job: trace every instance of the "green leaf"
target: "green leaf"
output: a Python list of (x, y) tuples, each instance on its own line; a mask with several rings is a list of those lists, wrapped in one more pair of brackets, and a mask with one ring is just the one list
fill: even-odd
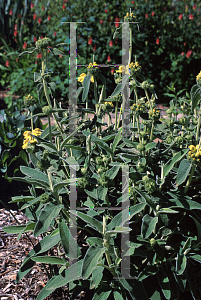
[(90, 246), (85, 255), (84, 260), (83, 258), (82, 273), (82, 278), (87, 279), (91, 274), (93, 270), (94, 270), (98, 263), (99, 258), (101, 257), (107, 248), (104, 247), (100, 248), (99, 246), (95, 246), (93, 245), (91, 246)]
[(95, 245), (96, 244), (100, 246), (101, 248), (103, 245), (103, 240), (101, 238), (95, 237), (91, 237), (87, 238), (86, 242), (90, 244), (88, 245)]
[(84, 87), (79, 87), (76, 93), (76, 97), (77, 99), (82, 91), (83, 91)]
[(150, 265), (146, 267), (140, 272), (139, 276), (138, 274), (138, 279), (141, 281), (145, 279), (150, 276), (152, 276), (158, 272), (158, 267), (155, 265)]
[(154, 142), (150, 142), (152, 143), (148, 143), (145, 147), (146, 152), (147, 150), (154, 149), (156, 147), (157, 143)]
[(26, 227), (26, 225), (16, 225), (12, 226), (7, 226), (2, 228), (2, 230), (6, 232), (6, 233), (13, 234), (21, 233)]
[(42, 147), (49, 151), (50, 153), (54, 153), (58, 154), (57, 148), (56, 148), (54, 144), (46, 142), (41, 142), (38, 146)]
[(98, 221), (92, 217), (91, 217), (86, 214), (79, 212), (78, 212), (71, 210), (71, 213), (82, 219), (84, 221), (90, 226), (96, 230), (100, 233), (102, 234), (103, 230), (102, 222)]
[[(122, 211), (115, 216), (108, 225), (107, 228), (109, 231), (116, 227), (117, 226), (123, 226), (125, 222), (132, 219), (132, 217), (142, 211), (146, 205), (146, 203), (139, 203), (131, 207), (130, 208), (130, 212), (128, 214), (128, 218), (127, 218), (124, 220), (122, 220)], [(123, 223), (121, 222), (124, 221)]]
[(112, 145), (112, 150), (114, 156), (114, 154), (115, 150), (118, 144), (121, 140), (122, 137), (121, 133), (122, 135), (122, 130), (121, 128), (118, 132), (118, 133), (115, 138)]
[(114, 292), (113, 290), (114, 299), (117, 300), (125, 300), (122, 296), (122, 295), (119, 291), (115, 290)]
[(54, 48), (50, 51), (55, 55), (60, 55), (65, 56), (66, 54), (58, 49), (56, 48)]
[(92, 134), (91, 137), (93, 142), (94, 142), (100, 146), (100, 147), (104, 149), (109, 153), (112, 155), (113, 155), (113, 152), (111, 148), (104, 142), (100, 139), (96, 137), (96, 136)]
[(156, 204), (151, 200), (150, 196), (149, 196), (143, 192), (139, 191), (138, 189), (134, 188), (134, 189), (146, 202), (155, 212), (156, 206)]
[(75, 158), (72, 156), (68, 156), (70, 157), (66, 157), (65, 160), (70, 166), (71, 167), (76, 170), (79, 171), (79, 165)]
[(23, 205), (20, 209), (22, 210), (31, 206), (38, 202), (39, 202), (39, 197), (36, 198)]
[(197, 287), (197, 283), (195, 271), (194, 264), (193, 266), (191, 262), (189, 262), (187, 266), (187, 275), (188, 283), (190, 288), (191, 294), (194, 300), (197, 300), (198, 298), (196, 294), (197, 294), (196, 291)]
[(60, 147), (61, 150), (63, 150), (63, 147), (66, 146), (64, 145), (68, 143), (68, 142), (77, 132), (83, 125), (82, 124), (76, 128), (73, 132), (69, 134), (61, 144)]
[(128, 84), (128, 80), (130, 76), (129, 74), (125, 74), (124, 76), (123, 74), (122, 81), (122, 90), (123, 90), (126, 84), (127, 82)]
[(201, 98), (201, 87), (198, 84), (194, 85), (191, 89), (190, 93), (191, 99), (191, 111), (194, 112), (194, 110), (198, 104)]
[(200, 263), (201, 263), (201, 255), (197, 254), (190, 254), (188, 257)]
[(154, 217), (154, 218), (150, 216), (147, 214), (143, 217), (142, 221), (142, 225), (141, 232), (142, 237), (146, 239), (147, 238), (152, 234), (155, 229), (156, 225), (158, 221), (158, 217)]
[(111, 181), (112, 180), (117, 176), (117, 175), (121, 166), (113, 166), (112, 168), (106, 171), (106, 175), (108, 175)]
[(79, 248), (70, 231), (64, 220), (61, 220), (59, 223), (59, 229), (61, 240), (62, 246), (64, 250), (67, 257), (71, 259), (77, 259), (81, 254), (80, 248)]
[(175, 163), (179, 161), (180, 159), (184, 157), (189, 150), (190, 149), (185, 149), (179, 152), (170, 159), (164, 166), (164, 177), (166, 177), (172, 169), (173, 168)]
[(89, 75), (85, 76), (85, 77), (83, 81), (83, 85), (84, 89), (82, 95), (82, 102), (86, 102), (85, 101), (88, 95), (90, 84), (91, 79), (92, 75)]
[(61, 265), (65, 265), (66, 263), (65, 259), (60, 258), (55, 256), (35, 256), (37, 257), (33, 257), (30, 259), (36, 262), (42, 263)]
[(192, 165), (187, 159), (183, 159), (185, 160), (182, 160), (179, 166), (177, 174), (176, 183), (177, 186), (183, 183), (186, 179), (191, 169)]
[(182, 254), (182, 255), (178, 253), (177, 255), (176, 264), (176, 271), (178, 275), (184, 274), (182, 273), (185, 271), (187, 263), (187, 259), (185, 255)]
[(104, 267), (100, 266), (99, 266), (95, 268), (92, 273), (92, 278), (90, 282), (90, 289), (97, 288), (102, 279), (103, 275)]
[(46, 285), (38, 295), (36, 299), (37, 300), (42, 300), (49, 296), (55, 289), (63, 286), (67, 284), (72, 281), (76, 280), (76, 279), (80, 278), (81, 274), (82, 260), (80, 260), (69, 267), (69, 268), (65, 270), (65, 272), (59, 275), (55, 275), (54, 277), (50, 279)]
[(111, 289), (109, 286), (100, 286), (95, 292), (94, 296), (93, 296), (92, 300), (107, 300), (112, 290)]
[(18, 272), (16, 279), (16, 283), (18, 283), (31, 269), (35, 263), (35, 262), (31, 260), (31, 257), (45, 252), (56, 245), (60, 240), (59, 230), (57, 229), (49, 235), (44, 237), (29, 253), (25, 258)]
[(110, 235), (112, 235), (118, 233), (123, 233), (131, 231), (132, 229), (128, 227), (115, 227), (115, 229), (110, 231), (106, 231), (105, 234), (105, 236)]
[(130, 295), (132, 300), (148, 300), (146, 293), (143, 286), (142, 282), (139, 281), (135, 279), (129, 280), (129, 281), (123, 278), (118, 278), (118, 279), (120, 283), (123, 287), (125, 289), (129, 292)]
[(36, 226), (33, 234), (35, 238), (36, 237), (40, 235), (40, 234), (45, 232), (48, 228), (50, 225), (50, 224), (55, 217), (57, 217), (60, 211), (63, 207), (63, 205), (56, 205), (52, 203), (47, 203), (41, 212), (39, 216), (39, 218), (36, 224)]
[(157, 274), (158, 280), (162, 291), (165, 298), (169, 300), (171, 297), (171, 293), (170, 288), (169, 279), (167, 275), (163, 269), (160, 269)]
[(39, 186), (45, 189), (50, 189), (49, 184), (48, 184), (45, 182), (41, 180), (33, 179), (29, 177), (12, 177), (12, 180), (16, 180), (19, 181), (24, 182), (30, 185), (32, 184), (36, 186)]
[(112, 94), (109, 98), (112, 97), (119, 95), (121, 92), (122, 87), (122, 83), (119, 83), (116, 87)]
[(47, 175), (44, 173), (39, 171), (32, 168), (31, 168), (24, 166), (20, 166), (20, 169), (22, 173), (34, 179), (36, 179), (44, 182), (48, 184), (49, 185), (48, 175)]
[(201, 240), (201, 223), (197, 221), (194, 217), (190, 215), (190, 216), (194, 221), (196, 225), (197, 229), (198, 236), (198, 240), (196, 241), (200, 242)]
[(35, 197), (31, 196), (14, 196), (16, 197), (12, 197), (12, 201), (8, 202), (10, 203), (21, 202), (27, 202), (35, 199)]

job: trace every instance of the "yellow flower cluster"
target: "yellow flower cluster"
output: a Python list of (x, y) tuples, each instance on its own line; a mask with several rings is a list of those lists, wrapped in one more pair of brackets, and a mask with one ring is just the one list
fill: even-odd
[(150, 108), (149, 113), (149, 118), (152, 120), (157, 121), (160, 117), (160, 111), (155, 109), (155, 107), (152, 111)]
[(25, 149), (27, 148), (29, 143), (32, 144), (37, 143), (37, 140), (30, 135), (32, 134), (36, 136), (40, 136), (42, 132), (41, 131), (39, 128), (35, 128), (32, 132), (31, 134), (31, 131), (25, 131), (23, 134), (24, 137), (23, 144), (22, 148)]
[(201, 83), (201, 70), (200, 72), (197, 76), (196, 75), (197, 83)]
[(125, 72), (125, 74), (129, 74), (130, 73), (129, 71), (131, 70), (131, 77), (132, 75), (132, 74), (140, 70), (141, 68), (141, 67), (138, 62), (131, 62), (128, 67), (128, 65), (126, 66), (122, 65), (121, 67), (120, 65), (118, 70), (116, 70), (116, 73), (120, 73)]
[[(84, 73), (80, 74), (80, 76), (78, 77), (78, 81), (82, 83), (84, 79), (87, 75)], [(94, 82), (94, 77), (92, 76), (91, 78), (91, 82), (95, 83)]]
[(97, 63), (95, 62), (92, 64), (91, 62), (87, 68), (98, 68), (97, 65)]
[(109, 101), (111, 102), (107, 101), (106, 102), (107, 104), (113, 107), (114, 107), (114, 106), (113, 102)]
[(201, 152), (201, 148), (197, 148), (199, 147), (199, 145), (193, 146), (195, 145), (190, 145), (188, 148), (191, 150), (188, 152), (189, 158), (191, 158), (195, 161), (200, 162)]
[(128, 13), (127, 11), (126, 16), (124, 16), (124, 22), (128, 22), (133, 20), (133, 18), (135, 18), (134, 14), (132, 13)]

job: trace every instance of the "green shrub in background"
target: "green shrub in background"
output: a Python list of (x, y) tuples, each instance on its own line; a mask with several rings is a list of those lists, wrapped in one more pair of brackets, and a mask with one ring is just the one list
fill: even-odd
[[(18, 62), (21, 69), (25, 68), (24, 57), (17, 62), (17, 53), (34, 46), (34, 42), (40, 38), (46, 36), (53, 39), (57, 43), (65, 42), (67, 45), (63, 52), (69, 53), (69, 25), (60, 22), (78, 21), (87, 23), (77, 25), (78, 64), (89, 63), (94, 53), (96, 62), (101, 63), (116, 64), (121, 63), (121, 35), (113, 39), (113, 34), (118, 25), (113, 22), (123, 22), (123, 11), (131, 9), (140, 25), (139, 30), (133, 23), (133, 53), (145, 71), (147, 76), (157, 88), (158, 102), (168, 102), (169, 98), (163, 95), (169, 85), (176, 84), (178, 90), (185, 89), (189, 90), (193, 83), (194, 77), (198, 74), (201, 61), (199, 47), (201, 39), (199, 27), (201, 15), (201, 5), (199, 1), (183, 1), (167, 0), (162, 2), (157, 0), (123, 1), (79, 1), (75, 4), (71, 1), (65, 1), (57, 0), (56, 5), (51, 1), (40, 1), (26, 2), (28, 6), (24, 19), (20, 18), (18, 14), (14, 14), (15, 8), (14, 2), (10, 1), (5, 11), (10, 22), (10, 34), (5, 41), (11, 49), (8, 51), (2, 41), (0, 62), (1, 74), (1, 85), (6, 87), (11, 85), (11, 93), (15, 92), (20, 94), (22, 89), (31, 92), (32, 86), (26, 86), (26, 82), (18, 82), (14, 89), (11, 82), (11, 73), (16, 72), (12, 77), (17, 78), (17, 70), (14, 65)], [(54, 75), (58, 85), (57, 94), (58, 99), (68, 104), (68, 87), (69, 73), (68, 64), (69, 58), (68, 56), (53, 60), (56, 67)], [(103, 69), (103, 74), (107, 76), (108, 84), (108, 92), (111, 93), (114, 87), (114, 83), (111, 73), (115, 70)], [(38, 66), (34, 65), (40, 60), (40, 52), (37, 59), (37, 54), (31, 55), (28, 69), (24, 70), (24, 75), (27, 76), (29, 68), (33, 69)], [(96, 31), (101, 33), (97, 39)], [(84, 70), (79, 68), (78, 75)], [(53, 69), (52, 61), (49, 69)], [(17, 51), (16, 55), (10, 54)]]

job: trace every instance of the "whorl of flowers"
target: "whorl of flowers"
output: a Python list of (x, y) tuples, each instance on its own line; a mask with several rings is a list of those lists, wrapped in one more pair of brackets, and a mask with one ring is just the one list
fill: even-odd
[(25, 131), (23, 134), (24, 137), (23, 144), (22, 148), (24, 149), (28, 148), (29, 143), (30, 144), (34, 144), (38, 142), (37, 141), (33, 136), (32, 138), (32, 135), (39, 136), (40, 136), (42, 132), (41, 131), (39, 128), (35, 128), (32, 132), (30, 131)]

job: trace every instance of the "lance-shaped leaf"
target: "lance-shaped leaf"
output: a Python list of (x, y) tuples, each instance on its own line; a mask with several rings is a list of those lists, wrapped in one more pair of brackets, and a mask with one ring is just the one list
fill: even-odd
[(166, 177), (172, 169), (174, 166), (174, 164), (184, 157), (189, 150), (190, 149), (185, 149), (179, 152), (164, 165), (163, 173), (164, 177)]
[(59, 265), (65, 265), (67, 261), (63, 258), (61, 258), (54, 256), (35, 256), (37, 257), (33, 257), (30, 259), (36, 262), (49, 264), (53, 264), (54, 266), (54, 264)]
[(60, 275), (56, 275), (52, 278), (50, 279), (46, 285), (38, 295), (36, 299), (37, 300), (42, 300), (49, 296), (55, 289), (63, 286), (69, 283), (70, 282), (80, 278), (81, 274), (82, 260), (80, 260), (72, 265), (61, 274)]
[(92, 273), (92, 278), (90, 282), (90, 289), (97, 288), (102, 279), (103, 275), (104, 267), (100, 266), (99, 266), (95, 268)]
[(116, 87), (111, 96), (109, 97), (114, 97), (120, 94), (121, 93), (122, 85), (120, 82)]
[(93, 300), (107, 300), (110, 295), (112, 291), (110, 287), (108, 286), (99, 286), (97, 290), (96, 290), (94, 295), (92, 299)]
[(128, 213), (128, 217), (123, 220), (122, 219), (122, 212), (118, 213), (112, 220), (108, 225), (107, 228), (109, 230), (111, 230), (117, 226), (121, 226), (122, 223), (122, 226), (128, 221), (132, 219), (132, 217), (142, 211), (146, 205), (146, 203), (139, 203), (131, 207)]
[(129, 280), (127, 280), (123, 278), (118, 278), (118, 279), (120, 283), (123, 287), (125, 289), (129, 292), (130, 295), (132, 300), (148, 300), (146, 293), (143, 286), (142, 282), (139, 281), (135, 279)]
[(82, 95), (82, 102), (86, 102), (85, 101), (88, 95), (90, 84), (91, 79), (92, 75), (86, 75), (83, 81), (83, 85), (84, 89)]
[(98, 232), (102, 234), (103, 230), (103, 226), (101, 222), (97, 220), (92, 217), (88, 216), (88, 215), (81, 212), (77, 212), (73, 210), (70, 211), (70, 212), (80, 218), (87, 223), (87, 225), (98, 231)]
[(16, 279), (16, 283), (20, 281), (31, 269), (35, 263), (35, 262), (31, 260), (31, 257), (45, 252), (57, 244), (60, 240), (59, 229), (56, 229), (53, 233), (43, 238), (29, 253), (24, 260), (18, 272)]
[(198, 104), (201, 98), (201, 89), (200, 85), (197, 84), (195, 85), (191, 88), (190, 94), (191, 98), (191, 111), (194, 112), (194, 110)]
[(64, 250), (67, 257), (71, 259), (77, 259), (81, 254), (80, 248), (79, 248), (70, 231), (64, 220), (61, 220), (59, 223), (59, 229), (61, 240), (62, 246)]
[(20, 169), (22, 173), (34, 179), (37, 179), (43, 181), (48, 184), (49, 184), (48, 175), (40, 171), (36, 170), (35, 169), (24, 166), (20, 166)]
[(36, 237), (42, 233), (43, 233), (47, 230), (50, 225), (50, 224), (55, 217), (57, 217), (60, 211), (63, 207), (63, 205), (56, 205), (52, 203), (47, 203), (44, 208), (41, 212), (39, 216), (39, 218), (36, 224), (36, 226), (33, 234), (35, 238)]
[(90, 246), (86, 253), (84, 258), (83, 261), (82, 268), (82, 272), (81, 277), (82, 275), (83, 279), (87, 279), (91, 274), (93, 270), (94, 270), (98, 263), (99, 259), (107, 249), (107, 248), (104, 247), (100, 248), (99, 246), (95, 246), (94, 245)]
[(178, 253), (176, 261), (176, 271), (178, 275), (179, 275), (183, 274), (186, 268), (187, 263), (187, 259), (185, 255), (181, 254)]
[(183, 159), (185, 160), (182, 160), (179, 166), (178, 172), (177, 173), (176, 184), (177, 186), (182, 184), (186, 179), (191, 169), (192, 165), (187, 159)]
[(158, 221), (158, 217), (154, 217), (154, 218), (148, 215), (144, 215), (142, 225), (141, 232), (142, 237), (146, 239), (147, 238), (152, 234), (155, 228)]

